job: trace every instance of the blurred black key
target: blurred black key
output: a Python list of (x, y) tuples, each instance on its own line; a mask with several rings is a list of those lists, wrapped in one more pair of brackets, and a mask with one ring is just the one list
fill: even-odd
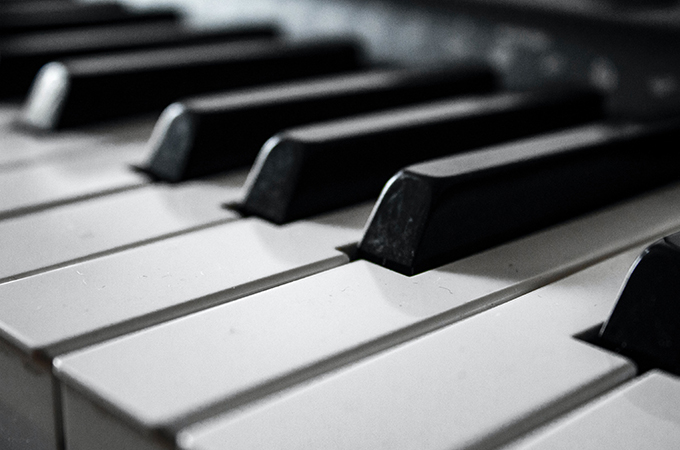
[(324, 212), (378, 196), (385, 182), (399, 169), (413, 163), (547, 130), (584, 122), (600, 117), (602, 97), (591, 91), (562, 90), (499, 94), (461, 99), (452, 99), (287, 130), (277, 135), (265, 144), (249, 176), (245, 200), (241, 206), (244, 212), (262, 217), (277, 223), (282, 223)]
[(181, 44), (194, 44), (277, 36), (277, 29), (272, 25), (236, 26), (224, 29), (192, 30), (173, 22), (160, 22), (144, 24), (129, 24), (58, 31), (16, 36), (0, 41), (0, 97), (25, 95), (39, 69), (48, 62), (70, 57), (106, 52), (169, 47)]
[[(641, 371), (653, 368), (659, 368), (680, 376), (680, 232), (661, 240), (647, 248), (635, 263), (613, 311), (601, 330), (598, 343), (633, 359)], [(676, 162), (671, 159), (663, 162), (670, 165)]]
[(411, 275), (488, 248), (511, 239), (680, 178), (676, 168), (680, 161), (676, 143), (680, 133), (680, 129), (677, 123), (671, 125), (621, 126), (597, 125), (504, 145), (408, 167), (400, 172), (388, 183), (375, 207), (359, 248), (362, 257), (405, 274)]
[(107, 25), (121, 23), (133, 23), (167, 21), (175, 21), (179, 19), (177, 12), (165, 9), (135, 12), (117, 3), (40, 2), (14, 4), (6, 6), (0, 16), (0, 39), (17, 34), (39, 32), (51, 30), (83, 27), (97, 25)]
[(74, 126), (92, 122), (161, 109), (179, 98), (206, 92), (356, 69), (360, 64), (359, 50), (353, 41), (331, 40), (292, 44), (263, 39), (256, 41), (216, 44), (134, 52), (105, 56), (76, 58), (48, 64), (39, 73), (26, 103), (23, 119), (26, 124), (43, 129), (51, 129)]
[(151, 143), (154, 153), (145, 170), (161, 180), (175, 182), (252, 164), (260, 148), (268, 138), (278, 131), (291, 126), (424, 101), (458, 94), (489, 91), (495, 86), (495, 78), (490, 69), (483, 66), (463, 66), (454, 68), (408, 69), (390, 69), (296, 82), (186, 100), (169, 108), (159, 121)]

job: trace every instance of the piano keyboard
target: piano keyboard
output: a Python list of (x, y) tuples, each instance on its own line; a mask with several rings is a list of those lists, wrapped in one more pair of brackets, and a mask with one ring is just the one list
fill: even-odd
[[(248, 1), (174, 0), (197, 28), (227, 25), (236, 33), (212, 30), (206, 47), (195, 41), (202, 31), (181, 31), (172, 38), (80, 44), (38, 75), (28, 98), (7, 98), (0, 103), (0, 243), (6, 257), (0, 265), (0, 448), (12, 450), (306, 448), (530, 449), (541, 448), (678, 448), (678, 375), (664, 365), (640, 366), (641, 360), (605, 349), (594, 335), (613, 309), (634, 262), (649, 244), (680, 229), (680, 185), (671, 170), (678, 158), (654, 135), (675, 136), (680, 62), (672, 45), (678, 8), (593, 2), (467, 0), (408, 6), (390, 2)], [(561, 155), (565, 164), (575, 164), (577, 151), (597, 151), (614, 146), (608, 178), (629, 177), (608, 201), (552, 219), (541, 192), (527, 190), (522, 179), (493, 195), (524, 164), (549, 174), (538, 155)], [(84, 6), (63, 0), (44, 0), (38, 5), (0, 1), (1, 25), (21, 8), (62, 11), (57, 26), (35, 12), (26, 23), (68, 43), (78, 33), (161, 26), (182, 29), (171, 9), (129, 11), (118, 5)], [(304, 50), (293, 63), (258, 74), (321, 37), (349, 49), (354, 35), (362, 54), (343, 50), (326, 63)], [(223, 45), (233, 77), (206, 77), (201, 48), (217, 48), (212, 39), (232, 41)], [(561, 183), (566, 196), (583, 188), (604, 191), (586, 168), (573, 184)], [(126, 108), (106, 110), (107, 94), (97, 90), (97, 79), (107, 79)], [(0, 36), (0, 80), (4, 42), (36, 42), (6, 27)], [(649, 165), (634, 147), (653, 146), (666, 164)], [(429, 198), (408, 187), (414, 173), (431, 182)], [(132, 80), (141, 72), (145, 85), (131, 97), (118, 78)], [(446, 155), (431, 163), (412, 166), (388, 182), (379, 200), (378, 191), (398, 167)], [(656, 170), (633, 195), (625, 190), (645, 170)], [(592, 43), (573, 31), (585, 24), (595, 30)], [(619, 163), (624, 153), (638, 171), (626, 172)], [(519, 232), (484, 225), (484, 220), (515, 226)], [(532, 212), (497, 217), (499, 208)], [(75, 121), (59, 122), (65, 103)], [(195, 50), (188, 60), (177, 60), (189, 43)], [(501, 230), (479, 242), (474, 238), (490, 229)], [(462, 254), (449, 245), (471, 241)], [(161, 98), (165, 112), (148, 113)], [(463, 194), (452, 204), (450, 184)], [(406, 267), (401, 261), (435, 255)], [(250, 133), (260, 120), (268, 132)]]

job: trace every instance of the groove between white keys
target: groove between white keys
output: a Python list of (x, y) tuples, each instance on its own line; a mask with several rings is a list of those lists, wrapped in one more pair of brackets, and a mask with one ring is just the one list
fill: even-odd
[(236, 201), (240, 198), (241, 188), (246, 174), (242, 171), (224, 176), (176, 185), (149, 185), (130, 191), (79, 202), (0, 221), (0, 247), (15, 257), (0, 261), (0, 282), (22, 277), (114, 251), (240, 218), (238, 214), (221, 207), (223, 203)]

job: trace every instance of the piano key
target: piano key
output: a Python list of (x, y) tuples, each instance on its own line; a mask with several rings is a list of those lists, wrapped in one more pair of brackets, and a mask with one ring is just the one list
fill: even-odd
[(597, 343), (635, 360), (642, 369), (659, 368), (675, 375), (680, 375), (680, 349), (678, 345), (679, 340), (680, 310), (677, 303), (680, 292), (680, 234), (676, 233), (653, 244), (643, 252), (634, 266), (611, 315), (600, 331)]
[(159, 179), (175, 182), (252, 164), (260, 148), (269, 137), (284, 128), (386, 108), (459, 94), (490, 91), (495, 83), (495, 77), (487, 67), (469, 64), (425, 69), (388, 69), (275, 85), (189, 99), (168, 107), (159, 122), (152, 145), (154, 152), (145, 169)]
[(177, 235), (224, 223), (241, 217), (235, 212), (222, 208), (223, 202), (232, 202), (238, 200), (246, 172), (238, 172), (209, 179), (199, 180), (178, 185), (152, 185), (111, 195), (40, 211), (35, 213), (0, 221), (0, 246), (7, 253), (15, 256), (0, 263), (0, 283), (78, 262)]
[(17, 36), (4, 39), (0, 44), (0, 96), (23, 96), (28, 92), (33, 79), (41, 67), (51, 61), (72, 57), (105, 52), (152, 48), (161, 48), (185, 44), (193, 44), (263, 37), (274, 37), (278, 30), (272, 25), (231, 26), (227, 28), (200, 30), (190, 29), (173, 22), (126, 24), (104, 27), (104, 26), (79, 29), (71, 29)]
[(136, 12), (129, 10), (120, 4), (111, 2), (90, 3), (72, 2), (26, 2), (28, 3), (15, 4), (6, 6), (0, 19), (0, 40), (8, 36), (59, 29), (76, 28), (95, 25), (107, 25), (119, 23), (163, 22), (176, 21), (180, 18), (175, 11), (159, 9), (141, 12)]
[(655, 370), (637, 379), (632, 380), (613, 392), (581, 408), (558, 422), (538, 431), (534, 435), (520, 443), (509, 446), (506, 450), (535, 449), (553, 449), (614, 450), (639, 449), (652, 447), (661, 450), (677, 449), (680, 444), (680, 419), (677, 412), (677, 406), (680, 401), (680, 382), (677, 377)]
[[(103, 436), (115, 429), (119, 438), (137, 439), (147, 445), (161, 434), (167, 435), (220, 412), (239, 408), (311, 378), (379, 352), (437, 328), (454, 323), (504, 303), (513, 304), (517, 297), (638, 244), (651, 241), (666, 229), (680, 228), (680, 215), (659, 207), (680, 194), (680, 184), (669, 188), (421, 274), (409, 277), (365, 261), (357, 261), (237, 301), (225, 304), (98, 345), (59, 359), (59, 375), (72, 391), (107, 411), (97, 418)], [(85, 436), (93, 422), (71, 417), (67, 402), (65, 416), (69, 435)], [(634, 256), (628, 256), (613, 286), (616, 290)], [(603, 318), (612, 303), (594, 302)], [(589, 321), (576, 325), (574, 333), (592, 325)], [(527, 333), (528, 339), (536, 341), (540, 333)], [(115, 440), (101, 439), (103, 444), (115, 446)], [(574, 317), (572, 312), (564, 316), (564, 321)], [(558, 318), (564, 305), (553, 313)], [(594, 305), (589, 300), (583, 306)]]
[(26, 165), (41, 160), (59, 158), (64, 155), (80, 153), (84, 155), (96, 153), (101, 146), (105, 150), (112, 145), (129, 146), (136, 143), (141, 150), (145, 148), (156, 118), (147, 116), (129, 120), (125, 120), (88, 126), (56, 133), (36, 133), (16, 125), (16, 119), (20, 112), (19, 105), (9, 102), (2, 102), (0, 106), (0, 170), (3, 171), (14, 167)]
[(399, 172), (383, 191), (359, 247), (360, 254), (366, 258), (406, 274), (412, 274), (490, 247), (498, 243), (607, 204), (678, 179), (673, 167), (678, 161), (674, 144), (680, 134), (679, 122), (661, 124), (621, 126), (597, 126), (503, 146), (440, 159), (412, 166)]
[[(180, 321), (59, 358), (54, 365), (66, 386), (63, 398), (66, 437), (70, 448), (84, 448), (95, 440), (112, 449), (115, 442), (105, 439), (111, 429), (140, 447), (161, 448), (164, 442), (151, 445), (153, 439), (163, 435), (180, 448), (203, 449), (240, 448), (492, 448), (615, 386), (634, 375), (634, 366), (621, 358), (574, 339), (573, 335), (595, 325), (605, 317), (628, 267), (639, 250), (633, 250), (579, 272), (570, 277), (461, 322), (441, 328), (447, 321), (440, 317), (434, 331), (418, 338), (416, 333), (405, 343), (356, 363), (346, 357), (337, 371), (319, 376), (320, 371), (313, 371), (311, 379), (292, 387), (279, 380), (280, 392), (267, 391), (266, 386), (252, 386), (268, 395), (250, 406), (238, 401), (258, 399), (255, 392), (244, 393), (244, 398), (223, 406), (223, 413), (212, 403), (210, 415), (194, 425), (171, 417), (170, 423), (142, 441), (139, 424), (125, 434), (120, 423), (152, 412), (165, 418), (169, 406), (179, 399), (195, 402), (186, 392), (202, 393), (204, 378), (193, 379), (191, 385), (178, 383), (176, 377), (163, 386), (171, 395), (158, 395), (156, 369), (160, 365), (173, 374), (193, 366), (195, 374), (210, 371), (217, 379), (209, 384), (232, 384), (237, 372), (256, 377), (263, 367), (283, 362), (281, 351), (295, 352), (289, 341), (272, 338), (268, 346), (258, 344), (267, 334), (249, 337), (254, 349), (240, 361), (237, 347), (228, 352), (228, 343), (251, 331), (238, 325), (238, 316), (200, 314), (203, 324), (221, 321), (222, 337), (205, 350), (223, 350), (209, 357), (186, 350), (199, 351), (183, 333), (178, 335)], [(432, 304), (428, 297), (437, 290), (456, 289), (455, 285), (439, 279), (424, 296), (398, 296), (395, 288), (389, 300), (392, 310), (422, 311)], [(305, 342), (304, 352), (313, 351), (324, 342), (306, 326), (303, 333), (290, 333), (287, 338)], [(161, 336), (182, 353), (173, 355), (157, 347)], [(374, 291), (386, 291), (387, 285), (373, 274)], [(129, 367), (147, 368), (143, 382)], [(149, 360), (141, 349), (153, 347), (160, 351)], [(337, 319), (331, 315), (322, 324), (316, 323), (313, 330), (321, 329)], [(140, 412), (139, 405), (153, 403), (158, 406)], [(270, 362), (265, 355), (279, 351), (276, 361)], [(101, 411), (103, 405), (113, 405), (114, 414)], [(186, 368), (177, 362), (187, 354)], [(318, 304), (327, 302), (326, 296), (316, 298)], [(148, 384), (153, 391), (142, 391), (141, 386)], [(256, 304), (256, 297), (241, 302)], [(355, 321), (361, 321), (364, 314), (355, 314)], [(353, 349), (366, 355), (366, 347)], [(92, 435), (90, 425), (99, 433)]]
[(235, 43), (231, 42), (124, 53), (113, 55), (75, 58), (49, 64), (43, 67), (37, 76), (26, 103), (23, 119), (27, 125), (41, 129), (51, 129), (67, 127), (160, 109), (181, 97), (218, 90), (355, 69), (360, 65), (358, 49), (354, 42), (341, 39), (294, 43), (273, 42), (267, 38), (247, 42)]
[(490, 144), (594, 120), (600, 116), (601, 97), (593, 91), (571, 89), (498, 94), (460, 99), (451, 99), (290, 129), (277, 134), (263, 146), (246, 184), (246, 195), (241, 207), (244, 212), (282, 223), (376, 197), (384, 185), (395, 172), (409, 164)]
[[(370, 209), (370, 204), (281, 227), (256, 219), (245, 219), (196, 231), (54, 270), (0, 284), (1, 335), (9, 348), (3, 370), (12, 372), (13, 382), (24, 395), (19, 401), (31, 403), (29, 412), (39, 424), (55, 422), (51, 393), (45, 398), (45, 383), (51, 384), (49, 360), (55, 355), (214, 305), (230, 301), (346, 263), (349, 257), (337, 248), (356, 241)], [(21, 415), (27, 408), (14, 405), (15, 397), (9, 394), (0, 400), (6, 409)], [(16, 371), (28, 370), (32, 373), (18, 379)]]
[(54, 206), (111, 193), (137, 188), (148, 183), (147, 177), (129, 169), (128, 165), (139, 163), (139, 159), (143, 157), (144, 147), (136, 143), (124, 145), (100, 142), (95, 148), (88, 148), (91, 153), (69, 152), (58, 158), (48, 159), (39, 163), (16, 166), (4, 171), (0, 170), (0, 190), (3, 194), (0, 200), (0, 218), (12, 217)]

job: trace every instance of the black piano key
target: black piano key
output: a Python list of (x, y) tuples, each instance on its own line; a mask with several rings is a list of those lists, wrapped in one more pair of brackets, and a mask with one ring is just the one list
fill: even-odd
[(277, 36), (278, 32), (273, 25), (234, 26), (229, 28), (220, 29), (192, 30), (173, 22), (159, 22), (146, 24), (128, 24), (49, 32), (17, 36), (0, 41), (0, 96), (4, 97), (25, 95), (29, 90), (33, 79), (41, 67), (48, 62), (71, 57), (107, 52), (152, 48), (161, 48), (184, 44), (194, 44)]
[(361, 257), (406, 274), (414, 274), (488, 248), (503, 242), (679, 178), (676, 166), (680, 160), (675, 144), (680, 136), (680, 124), (665, 125), (593, 126), (505, 145), (417, 165), (402, 170), (389, 181), (375, 207), (359, 246)]
[(134, 12), (117, 3), (44, 2), (28, 2), (30, 3), (12, 4), (5, 7), (0, 17), (0, 40), (12, 35), (60, 29), (75, 28), (97, 25), (107, 25), (121, 23), (132, 23), (170, 21), (177, 21), (179, 17), (178, 13), (172, 10), (162, 9)]
[(496, 84), (495, 76), (488, 67), (477, 65), (444, 68), (416, 69), (389, 69), (258, 88), (220, 95), (186, 100), (170, 107), (159, 123), (152, 143), (153, 155), (145, 169), (154, 176), (165, 181), (176, 182), (207, 175), (251, 164), (265, 141), (276, 132), (288, 127), (384, 108), (415, 103), (458, 94), (490, 91)]
[[(646, 249), (634, 264), (614, 309), (609, 318), (602, 328), (597, 343), (633, 359), (642, 371), (652, 368), (659, 368), (680, 376), (680, 233), (676, 233), (657, 242)], [(664, 162), (671, 165), (675, 162), (670, 160)]]
[(206, 92), (356, 69), (360, 66), (360, 51), (354, 42), (341, 39), (290, 44), (266, 39), (237, 43), (230, 42), (168, 49), (141, 51), (104, 56), (82, 57), (51, 63), (43, 67), (37, 76), (25, 106), (23, 121), (27, 125), (43, 129), (56, 129), (161, 109), (179, 98)]
[(507, 93), (461, 99), (452, 99), (287, 130), (275, 136), (266, 143), (256, 161), (246, 185), (246, 196), (240, 208), (246, 213), (260, 216), (276, 223), (283, 223), (327, 211), (378, 196), (385, 182), (399, 169), (413, 163), (543, 131), (584, 122), (600, 117), (602, 99), (597, 93), (585, 90), (544, 90), (521, 93)]

